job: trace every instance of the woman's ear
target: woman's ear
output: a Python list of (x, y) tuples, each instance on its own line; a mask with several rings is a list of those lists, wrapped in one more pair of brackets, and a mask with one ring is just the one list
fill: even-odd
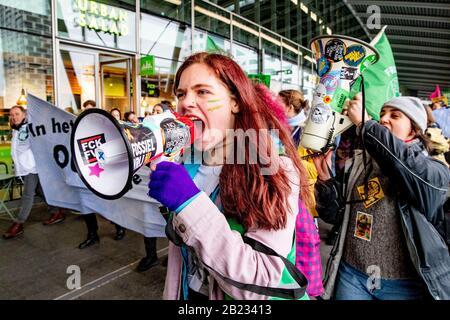
[(231, 112), (234, 114), (235, 114), (239, 113), (240, 109), (240, 108), (236, 101), (234, 100), (232, 100)]
[(413, 128), (412, 128), (406, 140), (410, 140), (416, 138), (416, 133)]

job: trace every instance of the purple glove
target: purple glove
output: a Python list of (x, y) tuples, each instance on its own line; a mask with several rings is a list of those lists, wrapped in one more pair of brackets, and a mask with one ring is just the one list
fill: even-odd
[(150, 181), (148, 185), (149, 189), (148, 195), (161, 203), (172, 211), (174, 211), (185, 202), (200, 192), (183, 165), (165, 161), (157, 164), (155, 171), (150, 174)]

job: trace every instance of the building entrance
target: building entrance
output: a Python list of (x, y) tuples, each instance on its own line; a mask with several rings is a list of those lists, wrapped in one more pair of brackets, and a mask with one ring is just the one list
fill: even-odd
[(114, 108), (118, 108), (123, 114), (127, 111), (133, 110), (133, 99), (132, 95), (133, 79), (133, 61), (132, 57), (127, 55), (63, 44), (59, 44), (57, 56), (57, 103), (58, 107), (74, 113), (80, 112), (83, 102), (87, 100), (91, 100), (95, 101), (98, 107), (108, 111)]

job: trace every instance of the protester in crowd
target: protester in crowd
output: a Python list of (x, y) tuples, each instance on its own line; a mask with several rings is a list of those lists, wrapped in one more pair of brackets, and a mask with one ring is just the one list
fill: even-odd
[(433, 111), (436, 110), (440, 109), (442, 108), (442, 104), (439, 102), (433, 102), (430, 106)]
[(449, 152), (450, 146), (450, 139), (445, 138), (440, 128), (439, 124), (436, 123), (433, 115), (432, 110), (429, 106), (425, 106), (427, 113), (427, 128), (425, 132), (426, 136), (430, 141), (430, 155), (434, 158), (442, 162), (448, 166), (450, 164), (446, 162), (445, 153)]
[(167, 110), (175, 112), (176, 110), (176, 105), (172, 104), (172, 102), (168, 100), (162, 100), (160, 103), (167, 108), (162, 107), (165, 109), (163, 110)]
[(96, 107), (96, 102), (93, 100), (86, 100), (82, 105), (81, 110), (83, 111), (87, 109), (94, 108)]
[[(356, 128), (354, 125), (339, 136), (341, 137), (338, 145), (335, 151), (335, 159), (331, 161), (335, 166), (335, 170), (334, 175), (339, 182), (343, 176), (345, 167), (345, 163), (353, 156), (356, 145), (357, 137), (356, 132)], [(339, 234), (340, 225), (336, 224), (331, 228), (326, 237), (325, 243), (328, 245), (333, 245), (335, 242)]]
[(117, 121), (121, 121), (122, 119), (122, 117), (120, 109), (116, 108), (113, 108), (110, 112), (110, 113)]
[(294, 141), (294, 143), (298, 148), (300, 141), (302, 131), (301, 126), (306, 120), (304, 110), (308, 104), (308, 100), (304, 98), (303, 94), (296, 90), (283, 90), (278, 93), (278, 101), (282, 104), (285, 109), (285, 113), (288, 119), (288, 123), (291, 128), (291, 136)]
[(65, 111), (70, 113), (72, 114), (75, 114), (75, 112), (73, 108), (74, 107), (67, 107), (66, 106)]
[(441, 108), (433, 110), (433, 116), (435, 119), (435, 121), (439, 126), (442, 130), (442, 132), (446, 138), (450, 138), (450, 108), (444, 107)]
[(429, 138), (430, 144), (430, 155), (434, 158), (442, 162), (448, 166), (450, 164), (446, 161), (445, 154), (449, 152), (450, 146), (450, 139), (445, 138), (443, 134), (441, 129), (436, 127), (429, 127), (426, 131), (426, 136), (428, 140)]
[[(164, 295), (164, 299), (250, 299), (295, 298), (307, 299), (305, 278), (295, 267), (295, 225), (299, 198), (309, 204), (308, 188), (305, 171), (298, 157), (287, 128), (281, 124), (274, 112), (264, 103), (262, 86), (254, 86), (237, 63), (228, 57), (219, 54), (199, 53), (190, 57), (182, 64), (175, 77), (174, 91), (178, 101), (178, 111), (182, 114), (199, 120), (204, 127), (201, 135), (195, 138), (205, 158), (201, 164), (181, 165), (169, 162), (161, 162), (154, 167), (149, 181), (149, 195), (168, 208), (172, 213), (167, 224), (166, 233), (170, 239), (168, 267)], [(260, 133), (258, 139), (248, 138), (248, 151), (233, 144), (234, 139), (226, 139), (226, 135), (250, 129)], [(224, 162), (231, 149), (243, 156), (243, 164)], [(257, 163), (249, 164), (249, 153), (259, 149)], [(278, 169), (265, 171), (263, 161)], [(278, 138), (270, 134), (266, 129), (278, 129)], [(281, 286), (286, 295), (279, 292)], [(292, 288), (299, 289), (297, 295)], [(235, 191), (238, 182), (239, 192)]]
[[(157, 265), (158, 265), (158, 260), (156, 248), (157, 238), (153, 237), (144, 237), (144, 244), (145, 248), (146, 256), (141, 259), (138, 264), (136, 271), (143, 272)], [(131, 121), (137, 117), (133, 117), (134, 113), (131, 112), (127, 112), (125, 115), (125, 121), (132, 123), (136, 123)], [(146, 110), (145, 115), (148, 116), (148, 112)]]
[[(20, 205), (20, 209), (18, 214), (10, 228), (3, 234), (3, 239), (12, 239), (24, 233), (23, 226), (31, 211), (36, 193), (45, 201), (45, 197), (41, 187), (34, 157), (31, 148), (27, 123), (26, 112), (24, 107), (15, 105), (10, 110), (10, 125), (12, 129), (12, 136), (11, 153), (14, 165), (15, 174), (23, 181), (24, 187)], [(48, 209), (51, 214), (50, 218), (42, 223), (45, 225), (50, 225), (62, 222), (65, 218), (64, 209), (59, 208), (52, 206), (48, 206)]]
[(130, 112), (125, 112), (124, 117), (124, 121), (125, 121), (129, 122), (133, 124), (139, 124), (139, 120), (135, 113), (132, 111), (128, 111)]
[(167, 106), (166, 108), (163, 104), (159, 103), (155, 105), (154, 104), (153, 111), (153, 115), (160, 114), (167, 110)]
[[(83, 249), (98, 243), (100, 239), (97, 232), (98, 230), (98, 224), (97, 219), (95, 213), (90, 213), (88, 214), (84, 214), (82, 215), (86, 224), (88, 230), (87, 237), (83, 242), (79, 244), (78, 248)], [(113, 222), (115, 226), (116, 230), (116, 234), (115, 235), (114, 240), (120, 240), (124, 238), (125, 234), (125, 228)], [(84, 110), (94, 108), (96, 108), (96, 103), (91, 100), (87, 100), (83, 105)]]
[(300, 144), (302, 130), (302, 126), (306, 120), (304, 110), (309, 104), (307, 99), (305, 99), (302, 93), (296, 90), (283, 90), (278, 93), (277, 101), (284, 107), (284, 111), (291, 131), (291, 137), (293, 140), (295, 146), (297, 147), (299, 156), (303, 159), (304, 157), (308, 159), (303, 161), (303, 164), (308, 174), (308, 180), (309, 182), (311, 195), (313, 200), (309, 209), (315, 220), (316, 225), (318, 225), (317, 220), (318, 215), (315, 209), (314, 192), (314, 185), (317, 178), (317, 172), (312, 160), (308, 158), (309, 152), (304, 148)]
[(439, 124), (435, 121), (431, 107), (427, 105), (424, 106), (427, 114), (427, 128), (440, 128)]
[(427, 121), (426, 112), (419, 99), (412, 97), (397, 97), (385, 103), (381, 110), (379, 123), (370, 119), (366, 112), (362, 123), (362, 95), (358, 94), (345, 108), (344, 112), (357, 127), (358, 139), (366, 151), (356, 149), (352, 159), (347, 162), (343, 181), (339, 182), (330, 175), (331, 153), (314, 159), (319, 176), (316, 186), (317, 209), (321, 218), (329, 223), (340, 224), (340, 235), (327, 264), (324, 299), (334, 296), (337, 300), (412, 299), (423, 299), (431, 295), (436, 299), (450, 299), (449, 284), (450, 263), (448, 249), (443, 240), (446, 235), (443, 207), (449, 187), (450, 175), (448, 168), (427, 155), (427, 142), (424, 137)]
[[(315, 208), (314, 189), (314, 185), (317, 179), (317, 171), (311, 159), (301, 161), (307, 172), (311, 202), (310, 206), (307, 208), (303, 202), (299, 201), (299, 214), (297, 215), (296, 230), (297, 246), (296, 250), (297, 262), (297, 268), (305, 273), (308, 280), (307, 292), (309, 296), (318, 296), (323, 292), (322, 277), (322, 267), (320, 253), (320, 238), (318, 232), (318, 214)], [(302, 93), (296, 90), (283, 90), (278, 93), (277, 101), (280, 103), (287, 121), (291, 133), (291, 137), (301, 159), (308, 154), (308, 150), (300, 146), (300, 142), (302, 127), (306, 118), (303, 110), (308, 104)], [(305, 264), (304, 256), (308, 256), (307, 264)], [(305, 242), (310, 244), (308, 247)]]

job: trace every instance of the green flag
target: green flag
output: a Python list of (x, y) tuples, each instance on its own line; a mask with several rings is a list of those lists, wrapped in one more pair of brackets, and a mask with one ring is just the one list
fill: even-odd
[(209, 52), (219, 52), (223, 51), (222, 46), (218, 45), (213, 39), (212, 37), (208, 35), (207, 37), (206, 44), (206, 51)]
[(271, 76), (272, 75), (264, 74), (248, 74), (248, 77), (252, 80), (265, 85), (266, 87), (270, 88)]
[[(362, 74), (364, 77), (365, 101), (367, 112), (372, 118), (378, 121), (381, 108), (384, 103), (392, 98), (400, 95), (398, 79), (394, 58), (390, 44), (384, 31), (386, 27), (385, 25), (383, 28), (372, 41), (371, 45), (377, 49), (380, 55), (379, 61), (373, 65), (368, 64), (364, 65), (365, 60), (361, 68)], [(360, 85), (361, 78), (358, 78), (352, 88), (351, 97), (360, 90)], [(371, 56), (366, 58), (370, 63)]]

